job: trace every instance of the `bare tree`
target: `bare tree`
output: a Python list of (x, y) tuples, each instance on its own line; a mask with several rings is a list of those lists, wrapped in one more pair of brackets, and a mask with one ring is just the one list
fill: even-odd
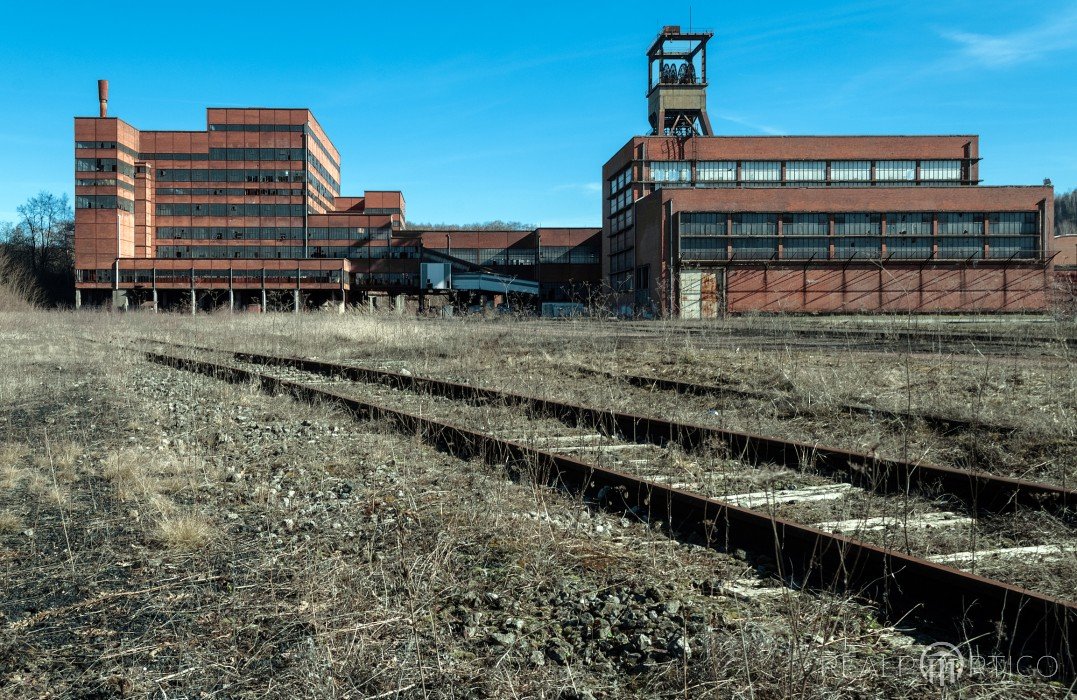
[(15, 251), (24, 258), (35, 275), (41, 275), (60, 270), (70, 266), (72, 235), (74, 226), (72, 209), (66, 194), (58, 195), (43, 191), (16, 209), (20, 217), (16, 226), (3, 232)]
[(1056, 196), (1054, 201), (1055, 205), (1055, 235), (1077, 235), (1077, 188), (1067, 193)]

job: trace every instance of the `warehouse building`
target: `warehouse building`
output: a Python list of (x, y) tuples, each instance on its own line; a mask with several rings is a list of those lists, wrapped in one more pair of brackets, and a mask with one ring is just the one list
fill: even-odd
[(116, 307), (291, 309), (357, 304), (405, 306), (478, 305), (509, 301), (532, 310), (587, 300), (600, 274), (600, 230), (541, 228), (533, 231), (413, 231), (407, 227), (405, 199), (400, 191), (368, 191), (361, 198), (340, 195), (340, 154), (308, 109), (209, 108), (205, 131), (144, 131), (107, 114), (108, 82), (99, 82), (100, 116), (75, 118), (75, 226), (76, 306), (109, 304)]
[(623, 314), (666, 315), (694, 318), (749, 312), (965, 312), (1042, 310), (1047, 304), (1052, 272), (1053, 191), (1050, 186), (982, 187), (979, 177), (980, 154), (978, 136), (713, 136), (706, 108), (708, 32), (684, 32), (665, 26), (648, 52), (649, 76), (647, 90), (651, 134), (632, 138), (604, 165), (602, 276)]

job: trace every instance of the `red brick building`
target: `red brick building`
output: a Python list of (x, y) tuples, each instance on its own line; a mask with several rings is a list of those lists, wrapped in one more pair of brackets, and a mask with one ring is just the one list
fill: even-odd
[[(405, 199), (400, 191), (367, 192), (361, 197), (340, 196), (340, 155), (312, 113), (307, 109), (209, 108), (204, 131), (144, 131), (106, 114), (107, 82), (100, 82), (101, 116), (75, 118), (75, 235), (76, 305), (109, 303), (119, 307), (140, 304), (167, 307), (295, 308), (390, 298), (445, 296), (461, 303), (499, 295), (492, 288), (528, 293), (526, 303), (585, 299), (588, 284), (599, 278), (600, 241), (598, 229), (543, 229), (527, 232), (424, 232), (407, 230)], [(437, 286), (423, 277), (424, 261), (441, 274)]]
[(741, 312), (980, 311), (1041, 310), (1047, 305), (1052, 268), (1053, 190), (1048, 186), (983, 187), (979, 178), (978, 136), (887, 136), (713, 137), (706, 111), (706, 46), (710, 32), (683, 33), (676, 27), (666, 27), (648, 52), (651, 135), (634, 137), (603, 166), (603, 277), (622, 313), (708, 317)]

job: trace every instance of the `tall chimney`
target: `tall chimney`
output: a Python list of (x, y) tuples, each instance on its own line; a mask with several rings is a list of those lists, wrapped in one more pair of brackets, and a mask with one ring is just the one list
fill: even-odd
[(104, 119), (107, 115), (108, 91), (108, 81), (103, 79), (98, 81), (98, 87), (100, 106), (100, 117)]

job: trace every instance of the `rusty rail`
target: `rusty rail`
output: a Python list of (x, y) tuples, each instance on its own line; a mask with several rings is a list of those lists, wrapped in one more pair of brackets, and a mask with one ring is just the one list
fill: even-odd
[(1045, 511), (1066, 520), (1077, 519), (1077, 491), (1026, 480), (926, 463), (889, 459), (848, 450), (694, 424), (619, 412), (430, 378), (314, 360), (238, 352), (233, 354), (236, 360), (258, 364), (285, 366), (313, 373), (428, 393), (457, 400), (497, 402), (520, 406), (535, 414), (587, 425), (633, 442), (663, 445), (673, 443), (691, 451), (711, 445), (725, 445), (732, 456), (753, 463), (775, 463), (797, 468), (806, 465), (879, 493), (903, 493), (910, 489), (929, 495), (948, 494), (973, 512), (1000, 513), (1023, 507)]
[[(418, 437), (460, 458), (479, 458), (496, 467), (510, 466), (519, 479), (528, 474), (546, 484), (567, 489), (611, 510), (641, 512), (666, 523), (677, 537), (724, 551), (739, 548), (773, 557), (784, 581), (807, 589), (850, 593), (874, 601), (887, 618), (922, 625), (938, 636), (963, 643), (969, 639), (978, 651), (1014, 659), (1044, 657), (1054, 658), (1061, 669), (1056, 681), (1075, 678), (1075, 661), (1072, 652), (1077, 621), (1077, 608), (1073, 604), (932, 562), (660, 484), (444, 422), (367, 402), (332, 391), (225, 365), (147, 351), (149, 361), (234, 382), (257, 382), (263, 390), (289, 394), (303, 401), (334, 403), (361, 419), (388, 421), (401, 432)], [(599, 502), (604, 489), (616, 497)]]
[[(800, 409), (796, 399), (782, 393), (747, 389), (724, 384), (705, 385), (659, 377), (617, 373), (580, 367), (581, 372), (605, 377), (615, 381), (620, 380), (641, 388), (668, 390), (680, 394), (724, 397), (735, 397), (766, 401), (783, 401), (796, 410)], [(859, 404), (838, 403), (830, 406), (835, 410), (854, 415), (877, 416), (907, 424), (921, 421), (945, 434), (964, 431), (978, 431), (1008, 434), (1018, 431), (1015, 426), (989, 423), (984, 421), (954, 418), (935, 414), (894, 410)]]

